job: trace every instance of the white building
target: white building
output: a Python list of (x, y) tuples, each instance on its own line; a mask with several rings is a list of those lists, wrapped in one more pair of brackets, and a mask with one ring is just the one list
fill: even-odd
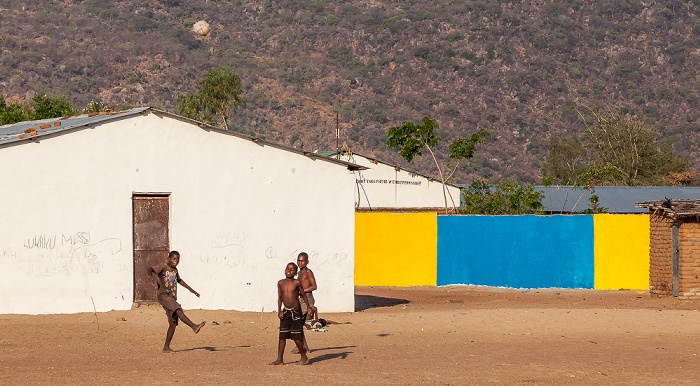
[[(139, 108), (121, 112), (19, 123), (0, 127), (0, 214), (0, 313), (58, 313), (91, 312), (94, 305), (98, 311), (131, 309), (133, 302), (155, 299), (154, 287), (147, 279), (146, 268), (164, 260), (170, 248), (180, 251), (182, 258), (178, 268), (183, 279), (202, 295), (198, 299), (181, 287), (178, 299), (185, 309), (232, 309), (246, 311), (275, 311), (277, 304), (277, 281), (284, 278), (284, 267), (302, 251), (307, 251), (320, 288), (315, 294), (319, 309), (328, 312), (354, 311), (354, 198), (356, 165), (220, 129), (151, 108)], [(330, 227), (327, 218), (337, 219)]]
[[(452, 184), (446, 184), (444, 193), (441, 181), (373, 158), (346, 151), (341, 151), (339, 159), (368, 168), (356, 172), (355, 202), (358, 211), (393, 211), (397, 210), (410, 211), (427, 211), (444, 210), (446, 196), (448, 209), (453, 210), (460, 207), (460, 188)], [(338, 154), (333, 151), (319, 152), (333, 158)]]

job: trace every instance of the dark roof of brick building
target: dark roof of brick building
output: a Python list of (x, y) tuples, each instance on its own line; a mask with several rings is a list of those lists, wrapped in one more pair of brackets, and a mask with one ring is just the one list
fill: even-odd
[(700, 216), (700, 199), (663, 199), (665, 200), (660, 200), (640, 202), (635, 203), (636, 206), (642, 208), (647, 208), (650, 210), (663, 211), (666, 215), (674, 218), (687, 217), (693, 217)]

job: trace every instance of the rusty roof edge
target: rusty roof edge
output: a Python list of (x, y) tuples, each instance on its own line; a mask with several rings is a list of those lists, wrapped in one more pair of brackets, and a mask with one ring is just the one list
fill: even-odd
[[(313, 159), (318, 159), (335, 164), (344, 166), (350, 171), (369, 169), (366, 167), (362, 166), (313, 153), (303, 150), (294, 148), (281, 144), (250, 136), (232, 131), (219, 128), (205, 123), (152, 107), (148, 106), (135, 108), (110, 114), (99, 115), (99, 119), (59, 130), (38, 134), (34, 136), (24, 138), (20, 138), (10, 141), (0, 142), (0, 147), (13, 146), (26, 141), (31, 141), (39, 138), (62, 133), (66, 133), (89, 127), (93, 125), (105, 123), (124, 118), (136, 115), (140, 115), (151, 112), (157, 115), (164, 115), (176, 119), (192, 123), (203, 129), (218, 132), (223, 134), (232, 135), (244, 139), (252, 141), (260, 145), (265, 145), (287, 151), (306, 156)], [(57, 121), (61, 120), (65, 121), (71, 118), (77, 118), (77, 116), (48, 119)]]
[[(110, 114), (100, 114), (101, 119), (87, 122), (79, 125), (73, 126), (67, 128), (63, 127), (61, 129), (38, 133), (36, 135), (19, 138), (8, 141), (0, 141), (0, 148), (18, 145), (26, 141), (32, 142), (37, 139), (71, 132), (90, 127), (95, 125), (117, 120), (134, 115), (139, 115), (148, 111), (152, 107), (139, 107), (141, 108), (136, 108), (114, 112)], [(59, 117), (33, 121), (18, 122), (18, 123), (41, 122), (66, 121), (67, 119), (80, 117), (83, 115), (90, 117), (86, 114), (79, 115)]]
[[(252, 141), (260, 145), (265, 145), (303, 155), (309, 152), (259, 138), (254, 137), (228, 130), (223, 129), (198, 121), (152, 107), (145, 106), (117, 112), (110, 114), (99, 115), (99, 119), (78, 125), (25, 138), (20, 138), (10, 141), (0, 142), (0, 148), (18, 145), (26, 141), (32, 141), (39, 138), (63, 133), (67, 133), (92, 126), (136, 115), (140, 115), (151, 112), (157, 115), (164, 115), (176, 119), (192, 123), (203, 129), (214, 131)], [(366, 167), (320, 155), (315, 153), (310, 153), (314, 156), (309, 156), (309, 158), (318, 159), (335, 164), (344, 166), (350, 171), (369, 169)], [(61, 120), (65, 121), (79, 116), (71, 116), (48, 119), (57, 121)]]
[(363, 166), (325, 156), (315, 153), (274, 142), (269, 141), (261, 138), (249, 136), (244, 134), (214, 126), (206, 123), (155, 108), (148, 107), (154, 114), (167, 116), (176, 119), (192, 123), (205, 130), (213, 131), (228, 135), (231, 135), (239, 138), (248, 140), (262, 146), (268, 146), (305, 156), (312, 159), (319, 159), (323, 161), (343, 166), (352, 171), (369, 169)]

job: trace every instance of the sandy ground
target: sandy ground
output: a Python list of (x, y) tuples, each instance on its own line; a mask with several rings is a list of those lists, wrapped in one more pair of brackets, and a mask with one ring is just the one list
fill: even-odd
[(330, 325), (327, 332), (306, 332), (312, 351), (308, 367), (293, 364), (300, 356), (288, 352), (294, 345), (289, 341), (284, 366), (267, 366), (276, 356), (278, 322), (274, 313), (186, 310), (192, 321), (209, 321), (197, 336), (181, 324), (172, 343), (175, 354), (160, 353), (168, 322), (160, 306), (145, 306), (132, 310), (94, 314), (48, 315), (0, 315), (0, 384), (173, 384), (287, 384), (314, 383), (325, 384), (584, 384), (589, 385), (698, 384), (700, 365), (700, 301), (658, 298), (636, 291), (562, 290), (519, 290), (464, 286), (399, 288), (356, 287), (357, 313), (321, 314), (328, 319), (352, 324)]

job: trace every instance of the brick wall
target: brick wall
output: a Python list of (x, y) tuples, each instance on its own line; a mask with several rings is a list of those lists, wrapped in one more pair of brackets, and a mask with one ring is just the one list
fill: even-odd
[(668, 217), (664, 215), (662, 211), (657, 211), (650, 212), (650, 270), (649, 274), (650, 286), (650, 292), (652, 296), (672, 296), (672, 220)]
[(700, 298), (700, 223), (699, 219), (685, 218), (679, 228), (679, 296), (685, 298)]

